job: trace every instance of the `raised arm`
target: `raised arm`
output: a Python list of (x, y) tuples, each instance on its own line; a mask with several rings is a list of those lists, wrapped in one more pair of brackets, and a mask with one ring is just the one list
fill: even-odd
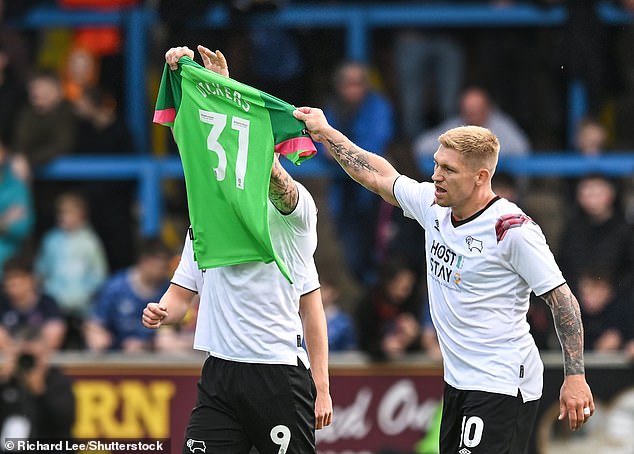
[[(585, 379), (585, 374), (583, 352), (583, 329), (579, 305), (577, 300), (566, 283), (565, 284), (541, 296), (552, 310), (555, 328), (563, 350), (564, 366), (564, 380), (560, 393), (560, 420), (568, 416), (571, 430), (577, 430), (594, 412), (594, 403), (591, 391)], [(584, 408), (589, 408), (589, 412), (584, 412)]]
[(296, 118), (305, 122), (308, 131), (313, 139), (323, 144), (344, 170), (356, 181), (371, 191), (381, 196), (384, 200), (393, 205), (398, 206), (398, 202), (394, 199), (393, 188), (394, 182), (399, 175), (395, 168), (385, 159), (373, 153), (364, 150), (358, 147), (343, 134), (329, 125), (323, 112), (317, 108), (302, 107), (293, 112)]

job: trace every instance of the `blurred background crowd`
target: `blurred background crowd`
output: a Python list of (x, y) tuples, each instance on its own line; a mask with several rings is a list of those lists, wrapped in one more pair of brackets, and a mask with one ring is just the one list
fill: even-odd
[[(30, 29), (12, 26), (33, 8), (52, 5), (65, 10), (88, 8), (107, 10), (142, 7), (155, 9), (158, 19), (148, 40), (147, 87), (127, 87), (147, 91), (150, 104), (155, 98), (165, 50), (171, 46), (203, 44), (226, 53), (232, 77), (298, 105), (322, 106), (331, 123), (362, 147), (387, 157), (403, 172), (422, 181), (430, 178), (417, 164), (436, 150), (439, 132), (465, 123), (489, 127), (501, 138), (501, 158), (556, 151), (593, 156), (634, 150), (634, 25), (610, 27), (597, 18), (594, 0), (538, 1), (538, 5), (566, 4), (570, 16), (564, 27), (423, 29), (411, 26), (374, 30), (369, 61), (347, 61), (343, 29), (280, 29), (248, 21), (252, 13), (281, 9), (296, 1), (228, 0), (230, 25), (217, 31), (189, 25), (213, 3), (190, 0), (0, 0), (0, 351), (6, 352), (32, 329), (53, 350), (191, 351), (196, 314), (195, 303), (182, 325), (153, 332), (141, 327), (140, 314), (146, 303), (161, 296), (177, 263), (188, 222), (183, 180), (164, 181), (165, 211), (159, 236), (148, 238), (140, 234), (136, 183), (132, 181), (62, 181), (38, 179), (38, 172), (59, 157), (70, 155), (131, 155), (142, 152), (162, 156), (178, 153), (169, 133), (159, 126), (151, 130), (151, 151), (135, 149), (134, 133), (123, 119), (125, 61), (123, 55), (125, 35), (119, 27), (57, 27)], [(324, 152), (314, 158), (331, 170), (327, 176), (300, 178), (315, 197), (319, 210), (319, 244), (316, 257), (321, 279), (331, 352), (361, 350), (377, 361), (389, 361), (414, 351), (440, 358), (426, 303), (424, 233), (415, 223), (346, 177)], [(634, 358), (634, 176), (612, 178), (595, 172), (576, 178), (520, 177), (500, 172), (494, 177), (495, 193), (514, 201), (541, 225), (564, 273), (579, 300), (586, 330), (586, 350), (603, 352), (623, 351)], [(535, 297), (528, 318), (540, 349), (559, 349), (548, 307)], [(587, 92), (587, 115), (569, 132), (567, 120), (567, 87), (571, 80), (582, 80)], [(634, 1), (624, 0), (615, 5), (634, 13)], [(507, 0), (499, 2), (500, 9), (514, 3)]]

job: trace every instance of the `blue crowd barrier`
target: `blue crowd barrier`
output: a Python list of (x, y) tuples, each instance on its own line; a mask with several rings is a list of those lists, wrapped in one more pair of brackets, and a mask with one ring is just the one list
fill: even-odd
[[(141, 208), (140, 231), (145, 236), (155, 235), (160, 231), (163, 203), (161, 191), (161, 182), (165, 179), (183, 179), (183, 171), (180, 159), (176, 156), (156, 158), (143, 153), (124, 157), (118, 156), (68, 156), (60, 158), (41, 169), (35, 176), (39, 179), (68, 180), (138, 180), (138, 196)], [(616, 177), (634, 176), (634, 153), (610, 154), (593, 157), (580, 156), (571, 152), (541, 153), (525, 157), (507, 158), (500, 161), (498, 169), (517, 175), (545, 175), (566, 177), (577, 176), (589, 173), (601, 173)], [(299, 179), (329, 177), (340, 178), (344, 177), (343, 172), (337, 167), (329, 165), (322, 160), (312, 159), (299, 166), (295, 166), (282, 159), (283, 164), (293, 176)], [(417, 162), (420, 168), (427, 176), (433, 171), (433, 160), (428, 157)], [(397, 169), (407, 175), (409, 169)]]
[[(290, 4), (278, 11), (251, 15), (249, 20), (255, 24), (287, 28), (343, 28), (346, 32), (346, 57), (359, 60), (368, 60), (370, 53), (372, 32), (375, 28), (386, 27), (414, 26), (423, 28), (496, 27), (516, 27), (521, 26), (544, 27), (562, 26), (567, 19), (566, 7), (559, 5), (546, 7), (532, 4), (517, 3), (501, 6), (488, 3), (474, 4), (425, 4), (410, 2), (388, 2), (367, 4), (342, 2), (338, 4)], [(81, 10), (66, 11), (53, 7), (37, 7), (13, 23), (20, 27), (41, 28), (54, 26), (115, 25), (123, 27), (126, 35), (125, 46), (125, 102), (126, 120), (133, 134), (136, 150), (149, 150), (149, 127), (150, 121), (145, 74), (147, 66), (146, 56), (149, 28), (159, 20), (154, 9), (141, 7), (112, 12)], [(216, 4), (208, 8), (207, 13), (192, 21), (191, 26), (214, 28), (228, 27), (231, 23), (229, 10), (226, 5)], [(568, 132), (573, 131), (579, 119), (585, 114), (585, 88), (576, 81), (572, 81), (569, 96)], [(615, 25), (632, 23), (634, 16), (606, 1), (598, 5), (598, 14), (605, 23)]]

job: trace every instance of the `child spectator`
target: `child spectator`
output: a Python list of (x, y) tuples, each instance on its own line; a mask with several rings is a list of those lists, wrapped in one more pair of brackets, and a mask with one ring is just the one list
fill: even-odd
[(68, 329), (64, 348), (78, 349), (83, 347), (81, 331), (83, 321), (89, 310), (92, 299), (107, 277), (107, 265), (102, 243), (88, 222), (88, 208), (83, 197), (73, 193), (63, 193), (56, 200), (57, 226), (46, 233), (43, 239), (40, 252), (36, 262), (36, 270), (41, 279), (45, 293), (54, 297), (66, 319)]
[(169, 277), (171, 253), (163, 243), (156, 239), (146, 239), (142, 245), (136, 264), (116, 274), (105, 283), (96, 301), (92, 311), (84, 327), (84, 333), (87, 345), (92, 351), (121, 350), (128, 352), (151, 350), (154, 331), (143, 327), (141, 317), (142, 312), (148, 301), (158, 301), (169, 286)]
[(4, 294), (0, 298), (0, 351), (4, 351), (11, 344), (11, 338), (23, 329), (32, 328), (41, 330), (43, 340), (51, 351), (61, 348), (66, 329), (63, 319), (56, 302), (50, 297), (42, 294), (38, 286), (31, 261), (24, 256), (17, 256), (7, 261), (4, 266), (3, 283)]
[(392, 259), (383, 266), (379, 280), (357, 307), (356, 318), (360, 348), (371, 356), (375, 360), (395, 359), (409, 351), (421, 350), (421, 330), (416, 311), (411, 309), (409, 305), (415, 298), (415, 275), (411, 269), (398, 260)]
[(611, 273), (600, 271), (585, 271), (580, 276), (578, 285), (579, 289), (579, 301), (584, 327), (584, 343), (588, 350), (599, 352), (619, 351), (629, 331), (632, 320), (628, 318), (626, 309), (617, 298), (612, 279)]

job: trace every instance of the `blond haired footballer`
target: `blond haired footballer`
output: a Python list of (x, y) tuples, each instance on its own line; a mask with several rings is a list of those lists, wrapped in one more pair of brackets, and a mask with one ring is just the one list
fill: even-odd
[(442, 454), (526, 453), (542, 392), (543, 366), (526, 320), (531, 290), (541, 297), (552, 310), (556, 330), (563, 350), (564, 378), (560, 394), (560, 419), (568, 418), (571, 430), (578, 430), (594, 413), (593, 397), (584, 375), (583, 330), (578, 302), (568, 287), (539, 227), (514, 204), (496, 195), (491, 188), (491, 179), (496, 167), (500, 145), (496, 136), (484, 127), (466, 126), (452, 129), (439, 136), (440, 145), (434, 155), (435, 166), (431, 182), (420, 183), (400, 174), (383, 158), (359, 148), (340, 132), (331, 127), (320, 109), (304, 107), (295, 110), (294, 117), (304, 121), (312, 139), (322, 143), (352, 178), (393, 205), (402, 208), (405, 216), (415, 219), (425, 229), (428, 289), (431, 315), (436, 329), (443, 358), (445, 386), (440, 445)]

